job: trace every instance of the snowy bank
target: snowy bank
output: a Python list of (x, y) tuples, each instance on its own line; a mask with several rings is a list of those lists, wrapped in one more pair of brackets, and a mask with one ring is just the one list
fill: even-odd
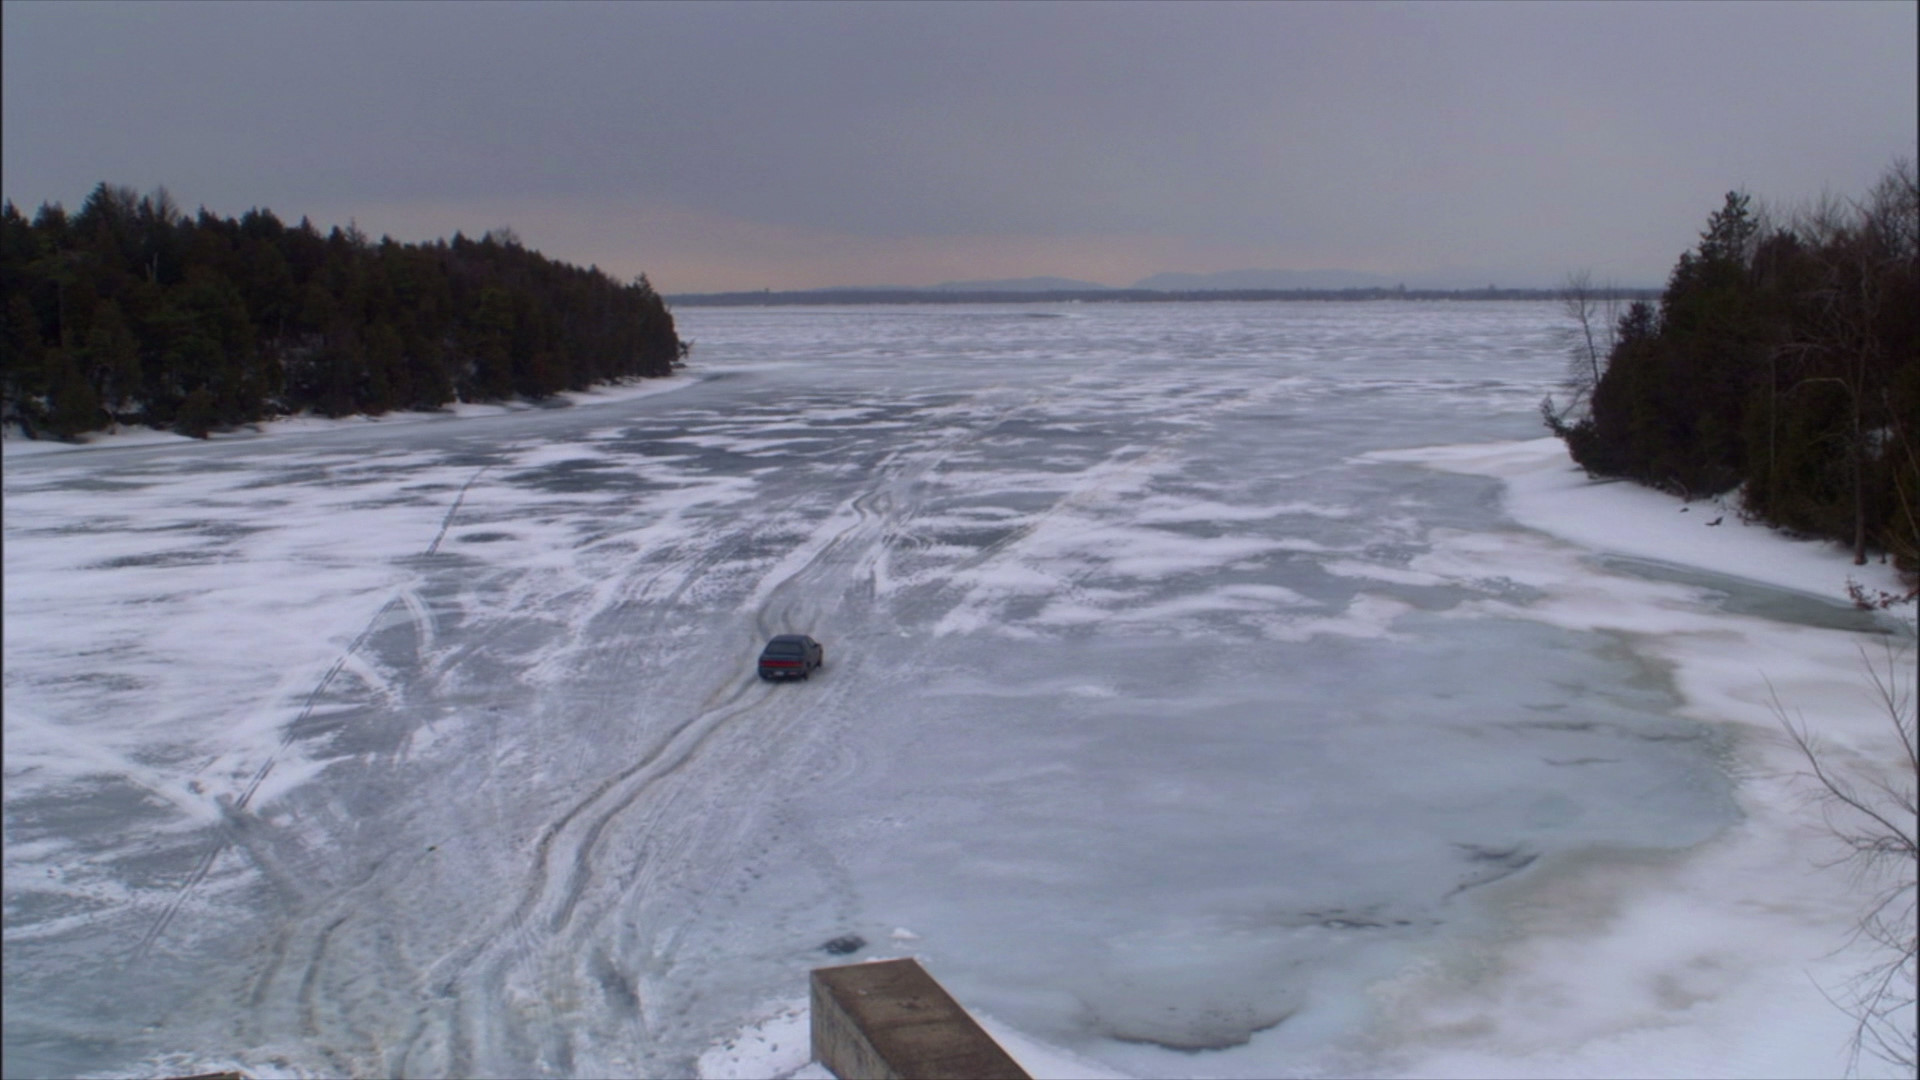
[[(1507, 512), (1520, 524), (1577, 546), (1572, 549), (1534, 537), (1456, 537), (1414, 565), (1432, 572), (1508, 574), (1542, 588), (1548, 599), (1509, 612), (1564, 627), (1616, 634), (1636, 652), (1667, 668), (1688, 714), (1725, 732), (1744, 821), (1692, 852), (1673, 858), (1598, 854), (1584, 864), (1564, 865), (1508, 892), (1509, 935), (1482, 957), (1442, 957), (1380, 990), (1390, 1057), (1405, 1076), (1831, 1076), (1846, 1071), (1852, 1021), (1827, 998), (1843, 999), (1847, 980), (1872, 962), (1851, 935), (1867, 894), (1835, 861), (1843, 853), (1816, 809), (1803, 761), (1780, 730), (1780, 709), (1812, 730), (1832, 765), (1861, 776), (1897, 776), (1906, 759), (1866, 669), (1889, 670), (1912, 693), (1914, 664), (1913, 608), (1886, 615), (1880, 636), (1703, 609), (1701, 589), (1622, 573), (1592, 574), (1592, 555), (1624, 555), (1798, 591), (1845, 605), (1848, 581), (1891, 591), (1900, 584), (1890, 565), (1856, 566), (1837, 544), (1792, 540), (1714, 504), (1692, 503), (1627, 483), (1595, 483), (1569, 462), (1557, 439), (1380, 453), (1369, 458), (1500, 478)], [(1857, 1064), (1861, 1075), (1899, 1075), (1884, 1062), (1866, 1056)]]
[(1764, 525), (1745, 521), (1728, 499), (1691, 502), (1627, 481), (1594, 481), (1569, 459), (1562, 441), (1549, 437), (1527, 441), (1375, 452), (1365, 460), (1416, 464), (1450, 472), (1499, 478), (1506, 486), (1506, 512), (1520, 524), (1601, 553), (1614, 553), (1693, 567), (1844, 602), (1849, 580), (1891, 592), (1901, 588), (1898, 576), (1885, 561), (1854, 567), (1849, 553), (1830, 541), (1793, 539)]
[[(455, 402), (435, 411), (397, 411), (378, 416), (358, 415), (330, 418), (306, 414), (245, 424), (235, 430), (210, 433), (209, 442), (243, 441), (264, 437), (374, 425), (384, 426), (442, 422), (463, 418), (500, 415), (540, 408), (604, 405), (674, 391), (693, 384), (696, 380), (683, 373), (665, 378), (631, 378), (581, 391), (564, 391), (540, 403), (524, 401), (481, 403)], [(145, 445), (180, 445), (198, 440), (166, 430), (132, 426), (109, 432), (88, 432), (73, 441), (25, 438), (14, 424), (0, 428), (0, 456), (10, 457), (100, 449), (114, 449)]]

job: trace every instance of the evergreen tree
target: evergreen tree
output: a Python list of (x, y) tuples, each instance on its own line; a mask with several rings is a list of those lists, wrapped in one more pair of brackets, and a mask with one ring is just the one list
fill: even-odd
[(208, 438), (216, 418), (214, 399), (211, 391), (204, 387), (190, 393), (183, 401), (172, 424), (172, 429), (180, 434), (199, 439)]
[[(514, 324), (509, 294), (499, 287), (489, 286), (481, 291), (478, 308), (469, 327), (469, 348), (473, 365), (470, 390), (462, 395), (466, 400), (498, 400), (508, 398), (513, 391), (512, 341)], [(494, 247), (489, 240), (482, 247)]]
[(68, 438), (100, 426), (101, 412), (94, 392), (69, 353), (62, 349), (54, 349), (47, 355), (52, 379), (50, 407), (48, 411), (47, 429), (59, 437)]
[(142, 197), (131, 188), (101, 183), (71, 219), (58, 204), (43, 205), (30, 223), (10, 202), (0, 209), (0, 411), (32, 430), (86, 430), (125, 416), (203, 434), (214, 427), (307, 408), (331, 415), (405, 407), (435, 408), (455, 398), (537, 397), (618, 377), (668, 374), (680, 349), (670, 314), (644, 278), (624, 285), (599, 272), (559, 264), (526, 249), (510, 230), (428, 244), (373, 243), (354, 225), (322, 233), (307, 218), (290, 228), (268, 210), (254, 207), (239, 219), (185, 214), (163, 188)]
[(141, 375), (137, 341), (128, 327), (117, 302), (107, 299), (94, 311), (88, 333), (85, 353), (88, 378), (98, 400), (110, 415), (117, 416), (140, 389)]
[(1745, 510), (1775, 524), (1848, 542), (1858, 563), (1876, 546), (1910, 569), (1920, 568), (1920, 302), (1920, 185), (1911, 162), (1901, 162), (1860, 203), (1827, 203), (1772, 233), (1762, 227), (1743, 193), (1730, 192), (1693, 249), (1679, 257), (1657, 312), (1636, 303), (1621, 320), (1586, 418), (1571, 424), (1547, 406), (1546, 419), (1581, 465), (1597, 475), (1623, 476), (1693, 497), (1740, 488)]

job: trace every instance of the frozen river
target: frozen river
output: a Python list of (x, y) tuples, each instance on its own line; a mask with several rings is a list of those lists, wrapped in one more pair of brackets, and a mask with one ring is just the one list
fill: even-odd
[[(1603, 859), (1656, 864), (1741, 822), (1727, 735), (1684, 709), (1670, 669), (1633, 634), (1531, 616), (1552, 585), (1505, 568), (1505, 550), (1547, 543), (1508, 517), (1498, 479), (1430, 469), (1380, 452), (1538, 436), (1537, 403), (1561, 370), (1559, 310), (1548, 303), (1361, 303), (693, 310), (678, 313), (696, 363), (671, 391), (607, 402), (216, 441), (8, 457), (5, 466), (5, 1075), (159, 1073), (234, 1064), (267, 1075), (689, 1076), (703, 1053), (803, 990), (833, 939), (862, 938), (850, 957), (916, 955), (967, 1005), (1091, 1068), (1150, 1075), (1392, 1070), (1370, 1011), (1370, 986), (1508, 933), (1513, 897)], [(1589, 559), (1587, 574), (1639, 581), (1699, 613), (1772, 603), (1766, 618), (1836, 634), (1871, 627), (1839, 606)], [(762, 685), (751, 663), (765, 636), (793, 630), (825, 642), (827, 667), (806, 684)]]

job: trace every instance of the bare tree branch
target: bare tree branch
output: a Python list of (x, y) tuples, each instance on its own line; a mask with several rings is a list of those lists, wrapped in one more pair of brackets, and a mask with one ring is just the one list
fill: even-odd
[(1898, 737), (1905, 760), (1889, 772), (1864, 765), (1835, 765), (1835, 756), (1818, 742), (1801, 715), (1796, 723), (1769, 683), (1773, 712), (1811, 771), (1809, 777), (1827, 830), (1847, 852), (1825, 866), (1846, 865), (1865, 897), (1849, 942), (1867, 941), (1879, 959), (1847, 981), (1840, 1001), (1821, 992), (1855, 1020), (1848, 1070), (1856, 1072), (1862, 1051), (1911, 1070), (1920, 1059), (1920, 1044), (1916, 1044), (1916, 978), (1920, 976), (1920, 923), (1916, 923), (1916, 884), (1920, 877), (1920, 732), (1920, 698), (1899, 673), (1910, 668), (1903, 653), (1888, 642), (1884, 671), (1862, 652), (1875, 693)]

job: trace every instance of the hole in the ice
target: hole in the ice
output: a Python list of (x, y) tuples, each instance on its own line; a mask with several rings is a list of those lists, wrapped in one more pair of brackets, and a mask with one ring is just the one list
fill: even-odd
[(865, 947), (867, 943), (865, 939), (859, 936), (850, 934), (834, 938), (820, 945), (821, 950), (833, 955), (840, 956), (849, 955)]

